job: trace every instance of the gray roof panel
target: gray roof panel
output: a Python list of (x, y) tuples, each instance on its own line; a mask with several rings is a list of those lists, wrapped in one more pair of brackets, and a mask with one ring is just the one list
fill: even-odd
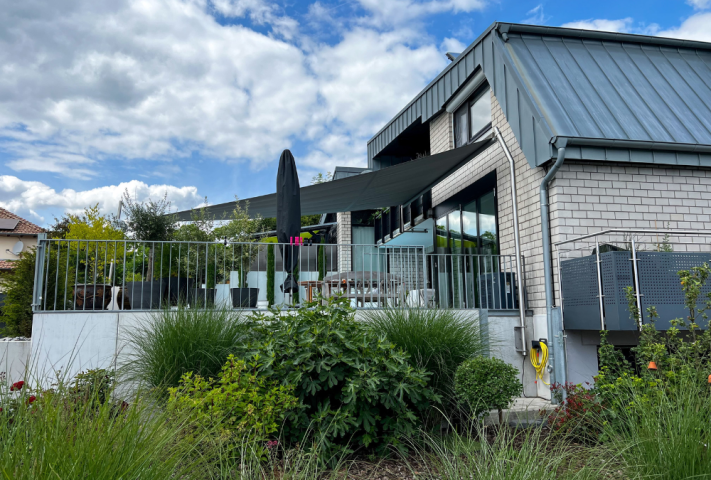
[[(408, 106), (370, 140), (368, 147), (369, 162), (406, 128), (419, 118), (424, 123), (441, 110), (478, 68), (482, 69), (527, 158), (532, 165), (542, 165), (556, 153), (551, 144), (557, 137), (569, 137), (571, 144), (582, 145), (586, 140), (591, 148), (579, 150), (580, 154), (603, 158), (647, 159), (655, 163), (706, 164), (711, 150), (711, 44), (700, 42), (644, 36), (548, 27), (494, 23), (418, 95)], [(658, 155), (650, 153), (661, 148), (665, 153)], [(624, 149), (640, 149), (635, 155)], [(674, 144), (682, 144), (674, 154)]]

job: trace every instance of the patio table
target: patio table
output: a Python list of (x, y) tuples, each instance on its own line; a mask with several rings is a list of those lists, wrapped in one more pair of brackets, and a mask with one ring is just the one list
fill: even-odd
[(371, 271), (349, 271), (326, 276), (323, 281), (323, 290), (324, 296), (329, 296), (334, 293), (340, 293), (346, 298), (353, 299), (362, 306), (367, 303), (387, 304), (388, 300), (397, 300), (402, 284), (402, 280), (399, 276), (383, 272)]

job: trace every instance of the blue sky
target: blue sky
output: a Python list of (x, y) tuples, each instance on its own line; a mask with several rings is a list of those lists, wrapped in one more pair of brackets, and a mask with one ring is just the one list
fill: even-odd
[(65, 211), (76, 211), (97, 203), (105, 210), (113, 213), (125, 188), (139, 199), (168, 195), (177, 210), (198, 205), (206, 195), (211, 204), (273, 192), (280, 150), (290, 148), (296, 157), (302, 185), (308, 184), (315, 173), (330, 171), (337, 165), (365, 166), (367, 140), (448, 64), (444, 52), (462, 50), (495, 20), (668, 36), (711, 41), (711, 0), (582, 2), (486, 0), (120, 0), (88, 2), (79, 0), (0, 0), (0, 165), (0, 205), (44, 226)]

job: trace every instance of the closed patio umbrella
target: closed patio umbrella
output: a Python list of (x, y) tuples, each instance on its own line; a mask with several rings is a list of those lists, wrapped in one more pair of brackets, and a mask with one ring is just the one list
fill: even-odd
[(298, 247), (289, 245), (292, 238), (300, 236), (301, 226), (301, 216), (300, 187), (294, 157), (288, 149), (282, 152), (278, 169), (276, 197), (277, 207), (276, 220), (277, 238), (280, 245), (284, 268), (288, 275), (280, 289), (285, 293), (292, 293), (298, 290), (298, 284), (292, 275), (298, 263), (299, 255)]

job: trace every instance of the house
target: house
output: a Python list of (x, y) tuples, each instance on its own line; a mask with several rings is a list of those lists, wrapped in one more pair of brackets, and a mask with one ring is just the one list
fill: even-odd
[[(667, 320), (686, 315), (676, 272), (711, 260), (711, 49), (708, 43), (636, 35), (512, 24), (493, 23), (464, 52), (447, 54), (452, 63), (367, 142), (368, 164), (360, 169), (337, 167), (333, 180), (300, 189), (302, 215), (322, 214), (323, 227), (336, 230), (326, 270), (345, 284), (376, 278), (393, 278), (397, 288), (360, 293), (354, 305), (380, 302), (383, 296), (400, 304), (457, 308), (469, 313), (505, 346), (501, 357), (523, 371), (525, 395), (549, 395), (542, 382), (536, 383), (527, 357), (534, 342), (545, 339), (551, 350), (552, 381), (589, 382), (597, 371), (600, 330), (609, 330), (609, 341), (622, 348), (637, 345), (640, 323), (651, 321), (647, 313), (631, 317), (625, 288), (631, 287), (640, 312), (654, 304)], [(272, 194), (239, 201), (253, 215), (276, 217), (276, 195)], [(301, 278), (318, 281), (316, 246), (304, 248)], [(251, 273), (266, 285), (268, 262), (262, 259), (261, 245), (243, 247), (260, 251)], [(234, 210), (235, 202), (206, 207), (218, 219)], [(203, 246), (201, 264), (207, 273), (209, 246)], [(178, 219), (190, 221), (190, 211), (178, 212)]]
[(20, 254), (29, 248), (37, 245), (38, 235), (45, 232), (45, 230), (33, 223), (28, 221), (5, 209), (0, 208), (0, 270), (8, 270), (13, 268), (13, 262), (19, 258)]

